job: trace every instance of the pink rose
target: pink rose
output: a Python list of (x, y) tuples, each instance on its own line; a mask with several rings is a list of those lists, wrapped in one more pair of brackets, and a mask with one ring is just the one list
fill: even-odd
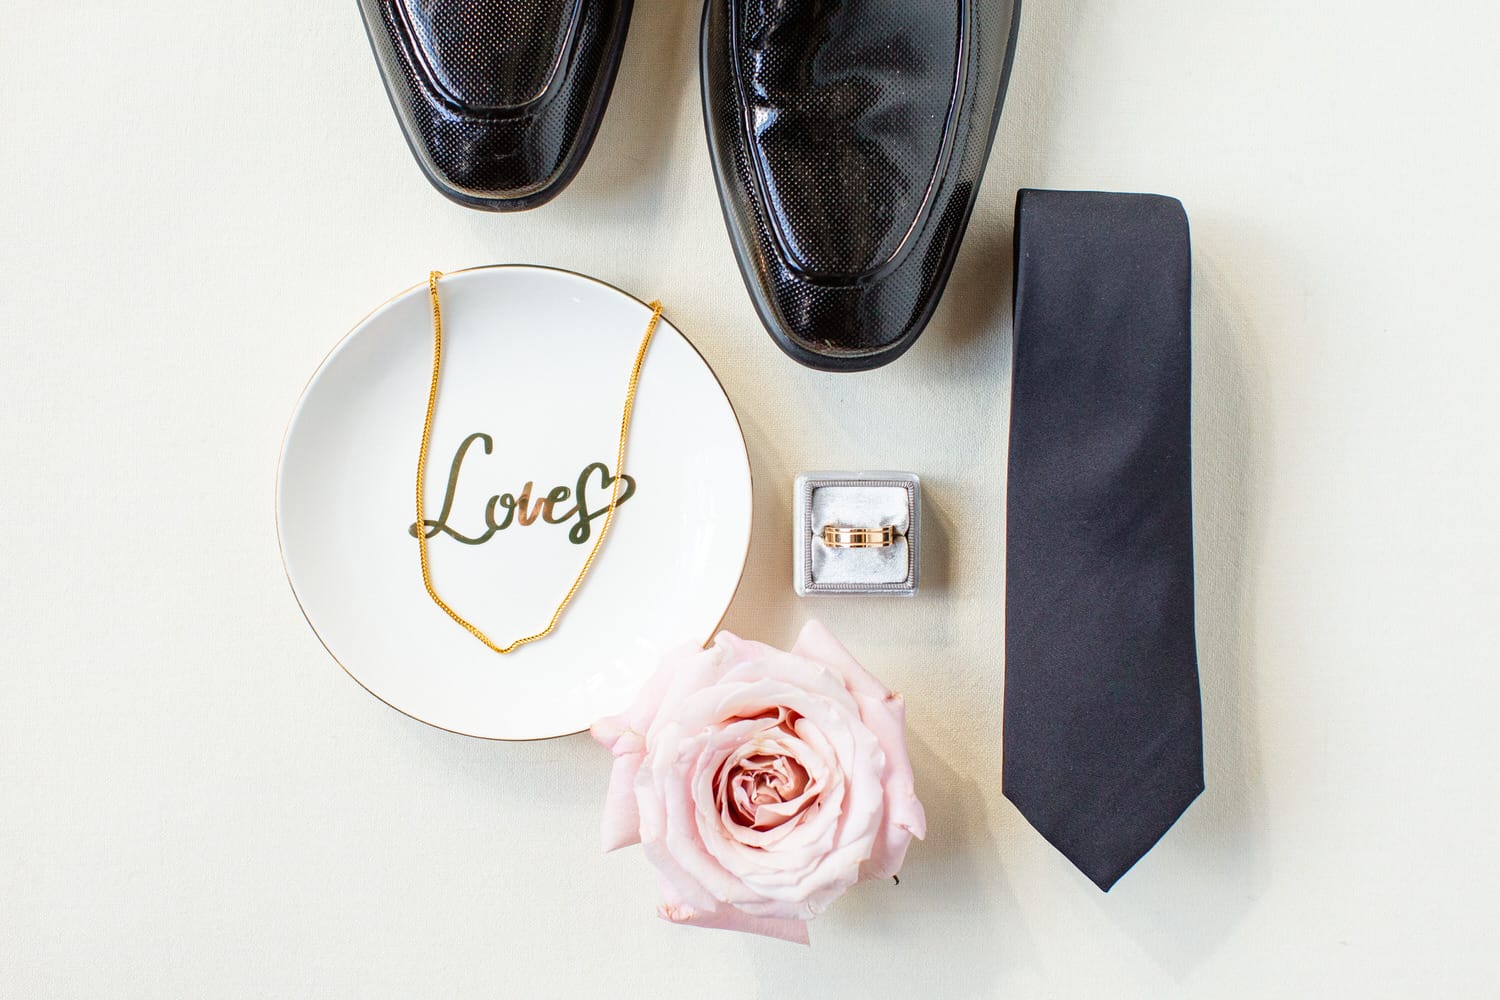
[(807, 624), (790, 654), (722, 632), (711, 647), (670, 654), (627, 712), (595, 723), (592, 735), (615, 754), (602, 827), (606, 851), (640, 842), (658, 873), (664, 900), (659, 914), (673, 922), (748, 931), (807, 944), (807, 923), (858, 880), (889, 877), (899, 870), (912, 837), (925, 835), (925, 820), (904, 741), (904, 702), (864, 670), (822, 624)]

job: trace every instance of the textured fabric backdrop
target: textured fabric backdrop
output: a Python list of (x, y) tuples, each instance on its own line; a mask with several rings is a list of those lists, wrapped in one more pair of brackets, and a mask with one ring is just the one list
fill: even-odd
[[(351, 1), (260, 3), (9, 4), (0, 36), (0, 472), (0, 996), (660, 997), (1482, 995), (1494, 989), (1493, 714), (1497, 699), (1496, 330), (1496, 7), (1468, 0), (1425, 10), (1418, 26), (1359, 3), (1026, 0), (1010, 96), (976, 216), (942, 308), (917, 346), (895, 365), (863, 376), (822, 375), (794, 366), (759, 327), (730, 255), (707, 161), (697, 84), (697, 0), (640, 0), (614, 101), (588, 164), (559, 201), (524, 217), (484, 216), (444, 202), (407, 155)], [(333, 342), (372, 307), (428, 272), (494, 262), (534, 262), (581, 270), (665, 303), (720, 374), (743, 420), (756, 475), (755, 549), (729, 627), (782, 643), (817, 614), (908, 700), (915, 768), (931, 826), (896, 885), (863, 884), (813, 927), (813, 949), (669, 926), (654, 917), (654, 881), (639, 851), (600, 857), (597, 831), (609, 760), (587, 737), (511, 746), (457, 738), (402, 717), (365, 694), (328, 658), (297, 612), (278, 560), (271, 505), (280, 435), (303, 384)], [(1004, 529), (1012, 198), (1019, 185), (1161, 191), (1183, 199), (1194, 227), (1197, 558), (1208, 790), (1164, 841), (1106, 898), (1054, 852), (1000, 795)], [(793, 597), (790, 581), (790, 484), (797, 471), (848, 467), (918, 471), (927, 500), (923, 591), (914, 601)]]

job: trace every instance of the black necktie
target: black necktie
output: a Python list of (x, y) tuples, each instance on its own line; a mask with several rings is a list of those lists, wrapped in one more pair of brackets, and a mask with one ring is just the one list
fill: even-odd
[(1041, 833), (1104, 891), (1150, 849), (1203, 789), (1201, 710), (1195, 647), (1190, 479), (1190, 254), (1187, 218), (1176, 199), (1147, 195), (1021, 190), (1016, 211), (1013, 396), (1009, 462), (1003, 792)]

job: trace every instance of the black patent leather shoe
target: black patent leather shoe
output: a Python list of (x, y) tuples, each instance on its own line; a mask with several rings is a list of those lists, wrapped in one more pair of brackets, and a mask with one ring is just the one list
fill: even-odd
[(594, 140), (615, 79), (627, 31), (633, 0), (358, 0), (389, 97), (414, 155), (433, 186), (452, 200), (471, 207), (500, 211), (534, 208), (558, 194), (576, 174)]
[(999, 116), (1016, 38), (1020, 0), (706, 0), (701, 52), (705, 119), (723, 210), (743, 276), (764, 324), (785, 352), (804, 365), (833, 372), (878, 368), (905, 353), (928, 322), (948, 280), (971, 212)]

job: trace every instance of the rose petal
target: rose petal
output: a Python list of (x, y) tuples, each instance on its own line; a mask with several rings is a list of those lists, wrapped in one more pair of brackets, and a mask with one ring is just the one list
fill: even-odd
[(865, 719), (885, 750), (884, 770), (881, 779), (884, 790), (884, 814), (875, 846), (871, 856), (862, 867), (862, 878), (885, 878), (899, 871), (913, 835), (919, 839), (925, 836), (926, 828), (925, 812), (915, 794), (913, 773), (905, 743), (905, 705), (899, 695), (890, 695), (875, 704), (868, 704), (865, 698), (860, 698)]
[(590, 734), (598, 743), (613, 752), (616, 744), (621, 737), (631, 731), (630, 722), (628, 714), (623, 713), (618, 715), (601, 718), (590, 727)]
[(635, 789), (635, 780), (644, 758), (644, 752), (623, 753), (615, 757), (606, 796), (602, 827), (603, 850), (608, 852), (640, 842), (640, 814)]
[[(828, 905), (859, 879), (859, 866), (873, 848), (881, 801), (878, 777), (880, 751), (871, 734), (856, 720), (848, 720), (848, 738), (863, 747), (863, 752), (853, 754), (832, 771), (835, 787), (843, 789), (843, 799), (826, 792), (820, 800), (818, 811), (756, 866), (728, 865), (760, 899), (735, 899), (735, 905), (753, 915), (811, 917)], [(842, 741), (829, 739), (803, 721), (797, 728), (813, 741), (833, 747)], [(864, 786), (852, 799), (853, 816), (844, 813), (851, 806), (850, 786)], [(847, 781), (843, 770), (854, 776)]]
[(769, 656), (753, 662), (730, 665), (726, 670), (721, 682), (727, 684), (739, 682), (752, 683), (778, 682), (816, 697), (821, 697), (843, 705), (851, 711), (855, 709), (854, 701), (841, 670), (803, 656), (773, 650)]
[(815, 715), (822, 720), (858, 718), (858, 705), (836, 679), (824, 690), (813, 690), (781, 678), (734, 679), (739, 671), (731, 671), (717, 684), (685, 696), (674, 708), (674, 719), (685, 731), (694, 732), (736, 721), (766, 716), (773, 712), (783, 719), (792, 714), (805, 717)]
[(859, 702), (862, 718), (875, 734), (885, 751), (885, 772), (882, 779), (886, 798), (886, 813), (874, 853), (864, 867), (863, 878), (883, 878), (896, 873), (900, 868), (912, 837), (923, 838), (926, 830), (925, 813), (914, 792), (914, 779), (906, 746), (904, 701), (869, 673), (822, 623), (814, 620), (806, 624), (793, 647), (793, 652), (836, 666), (844, 672), (851, 691)]
[[(839, 761), (834, 773), (842, 788), (842, 799), (825, 792), (819, 817), (808, 821), (807, 830), (817, 838), (799, 852), (792, 835), (776, 851), (782, 869), (744, 873), (745, 883), (769, 900), (784, 904), (800, 899), (811, 915), (820, 912), (860, 878), (860, 866), (874, 849), (884, 802), (879, 777), (883, 756), (872, 734), (857, 720), (847, 720), (845, 729), (831, 738), (804, 719), (797, 728), (812, 743), (826, 740)], [(759, 912), (755, 906), (746, 905), (747, 912)]]
[[(691, 738), (681, 738), (682, 730), (674, 725), (663, 729), (664, 735), (679, 737), (666, 744), (675, 747), (674, 752), (648, 754), (650, 787), (660, 804), (664, 823), (659, 841), (685, 873), (716, 901), (734, 903), (753, 895), (740, 878), (728, 871), (706, 848), (700, 830), (716, 828), (718, 822), (700, 823), (700, 795), (695, 794), (695, 777), (701, 775), (704, 758), (714, 750), (708, 744), (713, 731), (698, 732)], [(643, 843), (651, 842), (644, 835), (645, 827), (643, 822)], [(712, 802), (706, 808), (712, 812)]]
[(734, 835), (739, 836), (739, 832), (766, 833), (795, 816), (810, 804), (809, 787), (812, 779), (797, 758), (798, 747), (786, 744), (784, 731), (776, 727), (760, 734), (734, 751), (717, 769), (715, 795), (721, 817)]
[(753, 663), (779, 651), (773, 647), (757, 641), (744, 639), (733, 633), (723, 629), (715, 637), (714, 644), (725, 650), (726, 656), (726, 666), (730, 668), (745, 663)]
[(795, 919), (755, 917), (726, 905), (706, 909), (697, 907), (677, 894), (673, 884), (659, 879), (664, 900), (658, 911), (662, 918), (674, 923), (702, 927), (747, 932), (805, 945), (810, 943), (807, 922)]
[[(780, 866), (793, 862), (798, 854), (780, 847), (775, 851), (761, 851), (748, 848), (729, 837), (712, 806), (700, 806), (695, 814), (697, 841), (668, 840), (669, 846), (685, 870), (702, 884), (717, 900), (733, 906), (752, 916), (791, 919), (805, 919), (814, 913), (795, 877), (781, 878)], [(703, 803), (707, 781), (704, 772), (710, 768), (716, 755), (711, 749), (702, 755), (690, 782), (696, 790), (688, 799)], [(816, 870), (822, 857), (828, 851), (826, 847), (809, 853), (806, 863), (807, 871)], [(846, 886), (857, 879), (857, 866), (850, 865), (845, 881)], [(694, 847), (701, 847), (707, 858), (693, 854)]]
[(642, 842), (643, 853), (656, 870), (664, 898), (699, 912), (713, 912), (722, 905), (711, 895), (687, 872), (677, 862), (672, 854), (661, 841), (646, 840)]
[(828, 666), (841, 674), (851, 694), (862, 694), (878, 699), (890, 694), (890, 690), (863, 667), (823, 623), (811, 619), (805, 624), (792, 648), (793, 654)]
[(653, 680), (660, 683), (660, 701), (652, 707), (644, 696), (632, 712), (632, 719), (637, 729), (645, 734), (648, 747), (655, 744), (658, 728), (668, 722), (681, 722), (678, 708), (682, 700), (706, 688), (711, 688), (721, 675), (726, 665), (726, 650), (716, 645), (695, 651), (683, 651), (678, 657), (668, 657)]
[[(720, 802), (719, 817), (726, 835), (745, 847), (761, 850), (774, 846), (779, 847), (802, 820), (817, 804), (827, 783), (827, 766), (816, 758), (801, 740), (783, 733), (775, 736), (767, 734), (757, 737), (757, 742), (773, 748), (786, 760), (796, 760), (804, 782), (793, 799), (774, 804), (756, 806), (754, 810), (757, 819), (766, 821), (764, 827), (748, 826), (734, 822), (729, 816), (729, 803)], [(720, 769), (734, 767), (735, 755), (731, 755)], [(728, 857), (720, 857), (727, 867), (735, 867)], [(766, 857), (764, 864), (775, 864), (774, 858)], [(762, 855), (751, 855), (757, 860)]]

